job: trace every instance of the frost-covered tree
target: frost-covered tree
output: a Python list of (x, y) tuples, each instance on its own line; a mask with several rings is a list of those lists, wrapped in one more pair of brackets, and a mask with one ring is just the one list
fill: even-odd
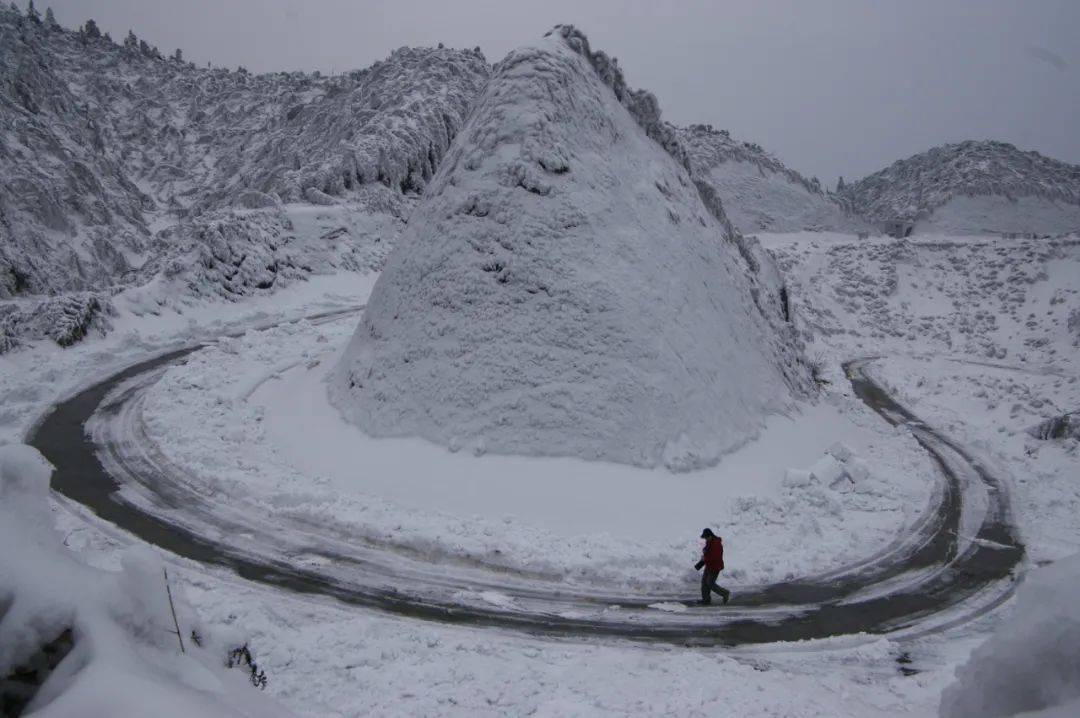
[(845, 184), (844, 180), (842, 176), (840, 176), (837, 183), (836, 188), (836, 192), (838, 193), (842, 192), (845, 188)]
[(38, 24), (41, 24), (41, 18), (40, 14), (35, 7), (33, 0), (29, 0), (26, 15), (29, 20)]
[(21, 13), (17, 5), (13, 1), (9, 3), (9, 10), (14, 13), (20, 15), (21, 15)]
[(144, 40), (140, 39), (138, 47), (141, 54), (145, 56), (151, 56), (152, 52), (150, 45)]
[(182, 50), (179, 48), (177, 48), (174, 53), (172, 57), (173, 61), (177, 63), (184, 63)]
[(50, 29), (59, 29), (59, 24), (56, 19), (53, 11), (51, 7), (47, 7), (45, 15), (45, 25)]
[(136, 51), (139, 45), (139, 41), (133, 30), (129, 30), (123, 44), (124, 48), (131, 51)]
[(99, 27), (93, 19), (88, 19), (83, 27), (85, 36), (90, 39), (98, 39), (102, 36)]

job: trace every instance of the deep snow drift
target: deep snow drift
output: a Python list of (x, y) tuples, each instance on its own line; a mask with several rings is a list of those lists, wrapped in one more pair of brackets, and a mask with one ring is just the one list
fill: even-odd
[(5, 715), (33, 714), (42, 718), (106, 718), (153, 715), (163, 718), (197, 718), (201, 716), (286, 716), (291, 714), (251, 687), (246, 670), (230, 670), (229, 652), (241, 634), (233, 629), (210, 633), (186, 601), (174, 573), (170, 580), (156, 551), (139, 545), (124, 552), (120, 572), (104, 572), (83, 564), (64, 548), (54, 531), (47, 501), (52, 467), (35, 448), (16, 444), (0, 446), (0, 605), (0, 711)]
[(1080, 714), (1080, 603), (1076, 600), (1080, 585), (1080, 553), (1047, 567), (1035, 570), (1019, 590), (1015, 613), (992, 638), (973, 652), (968, 662), (957, 670), (957, 681), (942, 694), (941, 712), (943, 718), (994, 718), (1018, 715), (1063, 718)]
[(350, 419), (374, 436), (417, 436), (478, 452), (565, 455), (682, 469), (708, 464), (753, 436), (765, 415), (783, 407), (804, 379), (794, 335), (779, 318), (781, 300), (747, 276), (762, 268), (749, 251), (740, 253), (718, 203), (707, 208), (651, 95), (627, 90), (617, 66), (600, 53), (592, 53), (580, 32), (564, 27), (503, 59), (465, 128), (456, 139), (374, 289), (365, 315), (330, 387), (334, 403)]

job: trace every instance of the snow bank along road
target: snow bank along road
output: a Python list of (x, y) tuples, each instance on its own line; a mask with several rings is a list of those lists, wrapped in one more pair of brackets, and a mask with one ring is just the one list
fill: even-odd
[(770, 585), (742, 587), (728, 607), (688, 607), (682, 602), (695, 593), (693, 586), (680, 595), (616, 595), (612, 588), (577, 586), (463, 563), (433, 563), (417, 553), (334, 535), (319, 526), (263, 521), (247, 507), (242, 512), (190, 487), (182, 468), (170, 464), (141, 431), (140, 396), (172, 364), (204, 345), (196, 345), (137, 364), (57, 405), (32, 429), (27, 440), (55, 465), (52, 490), (141, 539), (184, 558), (230, 569), (243, 578), (301, 593), (329, 596), (351, 604), (429, 620), (504, 628), (551, 636), (596, 636), (697, 645), (734, 645), (819, 638), (862, 633), (913, 636), (957, 624), (993, 608), (1011, 595), (1024, 550), (1012, 522), (1006, 485), (972, 455), (919, 420), (891, 398), (867, 371), (873, 359), (852, 360), (845, 368), (857, 396), (890, 423), (906, 425), (939, 465), (941, 478), (933, 503), (909, 531), (881, 552), (835, 571)]

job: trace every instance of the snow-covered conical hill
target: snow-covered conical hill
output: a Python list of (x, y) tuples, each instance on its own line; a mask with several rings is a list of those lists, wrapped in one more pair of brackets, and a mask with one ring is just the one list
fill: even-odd
[[(227, 223), (267, 255), (288, 243), (292, 268), (335, 262), (336, 257), (311, 257), (303, 236), (294, 241), (290, 218), (280, 213), (281, 202), (326, 206), (356, 200), (361, 212), (378, 212), (420, 192), (466, 117), (490, 70), (480, 51), (405, 47), (369, 68), (332, 77), (297, 72), (254, 75), (242, 70), (197, 67), (134, 40), (117, 45), (90, 23), (75, 32), (12, 10), (0, 4), (0, 298), (110, 287), (144, 279), (148, 265), (190, 264), (190, 255), (220, 256), (219, 248), (202, 245), (202, 224)], [(250, 233), (251, 224), (239, 215), (258, 208), (272, 215), (273, 231)], [(227, 271), (230, 294), (241, 284), (236, 271)], [(252, 291), (266, 283), (264, 276), (241, 290)], [(272, 259), (258, 269), (273, 271), (279, 262)]]
[(704, 465), (752, 437), (765, 415), (786, 405), (806, 383), (794, 332), (783, 322), (780, 299), (757, 247), (729, 234), (722, 208), (691, 180), (685, 155), (649, 93), (630, 91), (613, 59), (590, 49), (582, 33), (561, 25), (536, 45), (516, 50), (499, 63), (466, 126), (457, 136), (375, 286), (363, 318), (332, 379), (330, 396), (346, 417), (374, 436), (414, 436), (479, 452), (562, 455), (683, 469)]
[(904, 220), (916, 223), (919, 228), (950, 233), (1018, 232), (1055, 235), (1080, 230), (1080, 167), (1050, 158), (1033, 151), (1023, 151), (1010, 144), (994, 141), (968, 141), (944, 145), (896, 162), (884, 169), (846, 187), (842, 194), (856, 210), (874, 222)]
[(756, 144), (734, 140), (727, 131), (714, 129), (706, 125), (693, 125), (678, 130), (678, 136), (686, 149), (695, 175), (713, 187), (733, 225), (742, 232), (857, 231), (867, 227), (862, 219), (847, 211), (836, 197), (824, 191), (816, 179), (811, 180), (784, 165), (781, 161)]

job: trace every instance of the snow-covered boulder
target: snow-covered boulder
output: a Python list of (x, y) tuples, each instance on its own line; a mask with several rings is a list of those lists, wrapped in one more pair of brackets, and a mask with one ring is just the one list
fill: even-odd
[(788, 489), (800, 489), (815, 485), (843, 492), (850, 491), (866, 483), (872, 474), (868, 463), (858, 456), (852, 448), (842, 442), (836, 442), (826, 449), (825, 453), (807, 469), (788, 468), (782, 483)]
[(807, 470), (790, 468), (785, 471), (785, 476), (782, 483), (786, 488), (804, 488), (809, 486), (814, 482), (815, 478), (811, 471)]
[(835, 458), (831, 455), (825, 454), (809, 468), (809, 473), (813, 480), (822, 485), (831, 487), (837, 484), (846, 477), (844, 466)]
[(842, 442), (838, 441), (831, 445), (825, 452), (840, 462), (847, 462), (854, 456), (854, 452), (849, 446)]
[(1080, 590), (1080, 554), (1032, 572), (1019, 589), (1013, 616), (985, 643), (973, 651), (968, 661), (957, 670), (957, 681), (943, 692), (939, 714), (944, 718), (998, 718), (1008, 716), (1080, 716), (1080, 602), (1076, 599)]
[(304, 198), (309, 202), (316, 205), (327, 206), (335, 204), (334, 198), (314, 187), (308, 187), (304, 192)]
[(500, 63), (469, 121), (456, 138), (374, 289), (364, 316), (330, 383), (331, 399), (346, 417), (374, 436), (419, 436), (447, 445), (499, 453), (566, 455), (683, 470), (710, 463), (755, 435), (762, 417), (786, 404), (806, 382), (794, 336), (776, 316), (766, 316), (752, 294), (753, 272), (736, 246), (719, 203), (707, 205), (687, 169), (689, 164), (650, 94), (628, 89), (615, 61), (598, 52), (573, 28), (558, 27), (536, 45), (514, 51)]

